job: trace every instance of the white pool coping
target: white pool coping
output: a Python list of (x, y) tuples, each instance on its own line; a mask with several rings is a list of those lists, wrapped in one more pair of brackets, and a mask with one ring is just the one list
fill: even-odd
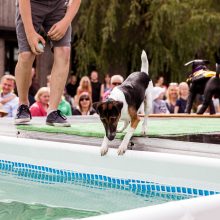
[[(117, 156), (117, 150), (111, 148), (105, 157), (100, 157), (100, 148), (98, 147), (72, 144), (20, 138), (0, 136), (0, 159), (11, 161), (50, 167), (55, 169), (72, 170), (83, 173), (87, 173), (110, 176), (116, 178), (132, 179), (146, 181), (150, 181), (162, 184), (176, 186), (182, 186), (191, 188), (195, 188), (220, 192), (220, 175), (218, 175), (220, 170), (220, 159), (202, 157), (178, 155), (163, 153), (132, 151), (127, 151), (125, 155), (121, 156)], [(217, 215), (220, 216), (220, 198), (218, 194), (210, 196), (176, 202), (172, 202), (160, 205), (110, 214), (104, 218), (104, 216), (94, 217), (98, 219), (132, 219), (131, 216), (135, 216), (139, 219), (146, 219), (147, 215), (150, 219), (179, 219), (183, 220), (188, 219), (195, 219), (203, 213), (200, 219), (208, 219), (203, 217), (205, 216), (204, 211), (209, 213), (209, 219), (215, 219)], [(194, 218), (184, 218), (189, 214), (190, 217), (195, 212)], [(161, 208), (168, 217), (166, 218), (161, 213)]]
[(192, 199), (178, 201), (165, 203), (157, 205), (125, 211), (92, 217), (84, 218), (86, 220), (111, 220), (115, 219), (122, 220), (136, 220), (134, 219), (143, 220), (220, 220), (220, 195), (213, 195), (211, 196), (194, 198)]

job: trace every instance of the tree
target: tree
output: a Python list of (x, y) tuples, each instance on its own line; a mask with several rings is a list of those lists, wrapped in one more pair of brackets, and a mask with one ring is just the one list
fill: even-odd
[(208, 59), (214, 64), (214, 54), (218, 51), (220, 35), (219, 26), (220, 18), (219, 7), (217, 0), (130, 0), (129, 2), (124, 0), (92, 0), (83, 0), (77, 22), (74, 25), (74, 44), (75, 56), (78, 74), (85, 75), (93, 68), (97, 68), (103, 75), (106, 72), (123, 74), (125, 76), (132, 72), (140, 69), (140, 56), (142, 49), (146, 49), (150, 63), (150, 74), (152, 78), (163, 73), (168, 80), (177, 81), (183, 81), (186, 77), (185, 72), (189, 70), (182, 65), (186, 62), (195, 58), (203, 58)]

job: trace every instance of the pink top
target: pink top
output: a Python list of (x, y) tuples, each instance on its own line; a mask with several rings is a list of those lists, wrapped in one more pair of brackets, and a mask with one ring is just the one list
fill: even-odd
[(40, 102), (35, 102), (32, 106), (31, 104), (30, 111), (32, 116), (46, 116), (47, 114), (47, 113), (43, 106)]

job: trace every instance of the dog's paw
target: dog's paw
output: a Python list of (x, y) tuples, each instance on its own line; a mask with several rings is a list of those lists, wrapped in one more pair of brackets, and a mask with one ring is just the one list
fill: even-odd
[(141, 134), (142, 136), (146, 136), (147, 134), (147, 128), (146, 123), (143, 123), (142, 125)]
[(117, 152), (119, 156), (122, 155), (126, 152), (127, 148), (128, 147), (121, 146), (119, 147)]
[(100, 153), (101, 151), (101, 156), (105, 156), (106, 155), (108, 151), (108, 147), (102, 147)]
[(142, 130), (141, 132), (141, 136), (147, 136), (147, 130)]

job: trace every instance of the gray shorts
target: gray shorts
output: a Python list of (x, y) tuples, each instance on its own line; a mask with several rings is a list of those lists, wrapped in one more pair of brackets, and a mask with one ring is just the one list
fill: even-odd
[[(35, 30), (39, 33), (42, 28), (44, 29), (45, 33), (47, 33), (52, 26), (59, 21), (64, 17), (67, 9), (68, 1), (70, 0), (30, 0), (31, 4), (31, 7), (32, 19)], [(30, 51), (31, 51), (30, 47), (28, 43), (20, 13), (19, 14), (18, 0), (16, 0), (16, 30), (19, 49), (19, 52)], [(70, 26), (67, 31), (63, 38), (58, 41), (56, 41), (50, 40), (51, 46), (54, 47), (70, 46), (71, 40), (71, 26)]]

